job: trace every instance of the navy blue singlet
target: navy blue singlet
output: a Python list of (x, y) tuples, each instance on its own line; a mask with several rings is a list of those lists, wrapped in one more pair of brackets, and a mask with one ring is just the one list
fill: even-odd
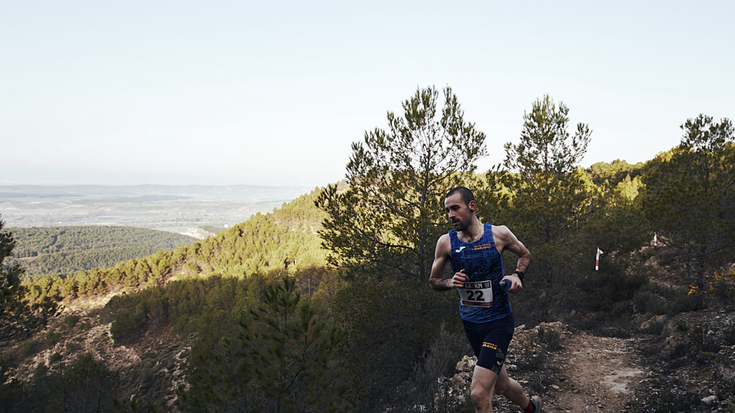
[(499, 287), (499, 283), (504, 276), (502, 257), (495, 246), (491, 224), (484, 224), (484, 232), (481, 238), (473, 243), (466, 243), (460, 240), (456, 230), (451, 230), (449, 234), (451, 242), (451, 253), (452, 269), (455, 273), (464, 269), (471, 282), (491, 280), (493, 289), (493, 305), (489, 307), (475, 307), (463, 305), (460, 301), (460, 313), (463, 320), (476, 323), (483, 323), (504, 318), (511, 314), (511, 308), (508, 293)]

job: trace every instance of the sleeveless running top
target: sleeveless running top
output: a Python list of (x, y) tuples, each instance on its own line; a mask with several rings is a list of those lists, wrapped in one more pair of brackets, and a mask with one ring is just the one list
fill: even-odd
[(504, 276), (502, 257), (495, 245), (492, 230), (492, 224), (484, 224), (484, 232), (481, 238), (473, 243), (466, 243), (460, 240), (456, 230), (451, 230), (449, 234), (451, 243), (451, 265), (454, 273), (464, 269), (471, 282), (490, 281), (492, 286), (492, 306), (485, 307), (465, 305), (461, 300), (459, 306), (461, 318), (466, 321), (477, 323), (482, 323), (502, 319), (512, 313), (508, 293), (498, 285)]

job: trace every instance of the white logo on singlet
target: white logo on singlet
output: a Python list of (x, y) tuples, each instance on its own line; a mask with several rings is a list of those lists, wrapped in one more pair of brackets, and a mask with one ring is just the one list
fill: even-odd
[(462, 246), (455, 250), (456, 253), (460, 253), (462, 250), (466, 248), (466, 246)]

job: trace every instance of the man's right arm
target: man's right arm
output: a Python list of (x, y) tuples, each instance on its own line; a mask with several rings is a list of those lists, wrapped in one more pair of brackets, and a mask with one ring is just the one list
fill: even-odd
[(435, 251), (435, 257), (432, 266), (429, 281), (431, 288), (438, 291), (445, 291), (452, 288), (452, 278), (443, 278), (444, 269), (446, 264), (450, 259), (451, 255), (451, 243), (448, 234), (444, 234), (439, 239)]

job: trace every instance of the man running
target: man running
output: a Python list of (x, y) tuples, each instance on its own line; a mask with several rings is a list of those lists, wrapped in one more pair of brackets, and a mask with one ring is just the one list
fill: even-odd
[[(459, 187), (449, 191), (445, 199), (445, 208), (454, 229), (439, 238), (429, 280), (431, 288), (438, 291), (445, 291), (456, 287), (460, 296), (460, 313), (467, 336), (478, 361), (474, 371), (471, 386), (471, 398), (477, 413), (492, 412), (492, 393), (501, 394), (519, 406), (526, 413), (541, 413), (541, 400), (537, 397), (529, 398), (519, 383), (508, 376), (504, 363), (515, 325), (508, 294), (500, 285), (501, 279), (511, 283), (509, 292), (521, 291), (524, 274), (530, 264), (531, 253), (506, 226), (496, 226), (481, 223), (476, 215), (477, 204), (470, 189)], [(507, 250), (519, 256), (516, 269), (512, 275), (504, 276), (501, 252)], [(451, 278), (443, 278), (444, 267), (449, 260), (454, 274)]]

